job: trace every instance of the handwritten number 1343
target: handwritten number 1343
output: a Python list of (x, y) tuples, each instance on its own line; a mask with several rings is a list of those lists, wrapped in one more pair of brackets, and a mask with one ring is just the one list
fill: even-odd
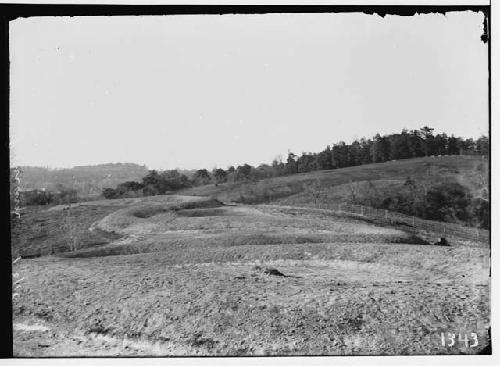
[(462, 333), (458, 333), (458, 338), (455, 333), (451, 333), (447, 332), (449, 333), (441, 333), (441, 342), (443, 347), (448, 346), (448, 347), (452, 347), (459, 342), (463, 342), (465, 346), (466, 347), (473, 348), (477, 346), (478, 345), (478, 341), (477, 334), (475, 333), (470, 333), (471, 339), (468, 338), (467, 334), (462, 335)]

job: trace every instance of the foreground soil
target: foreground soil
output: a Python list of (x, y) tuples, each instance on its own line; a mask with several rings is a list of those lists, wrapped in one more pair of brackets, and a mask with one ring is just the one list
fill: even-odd
[[(98, 246), (93, 245), (76, 252), (21, 260), (14, 265), (13, 272), (22, 280), (14, 298), (14, 352), (19, 356), (204, 355), (281, 355), (444, 354), (477, 353), (487, 346), (490, 309), (489, 247), (457, 245), (442, 247), (415, 243), (415, 238), (403, 231), (330, 215), (312, 210), (293, 210), (271, 206), (223, 206), (212, 201), (172, 197), (157, 201), (135, 201), (117, 205), (111, 213), (97, 217), (91, 228), (114, 234), (120, 239)], [(441, 332), (456, 334), (457, 339), (453, 346), (442, 346)], [(457, 338), (466, 334), (477, 333), (478, 344), (475, 348)]]

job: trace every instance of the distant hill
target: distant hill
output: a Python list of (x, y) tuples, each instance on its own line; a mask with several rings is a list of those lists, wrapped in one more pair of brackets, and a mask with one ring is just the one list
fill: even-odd
[[(115, 187), (117, 184), (132, 180), (138, 181), (149, 172), (147, 166), (130, 163), (111, 163), (105, 164), (85, 166), (77, 166), (72, 168), (62, 169), (55, 169), (40, 167), (25, 166), (21, 167), (20, 182), (20, 189), (25, 190), (39, 189), (54, 190), (60, 185), (70, 188), (76, 189), (80, 197), (85, 197), (96, 196), (100, 194), (103, 188)], [(13, 169), (11, 169), (11, 176), (13, 173)]]

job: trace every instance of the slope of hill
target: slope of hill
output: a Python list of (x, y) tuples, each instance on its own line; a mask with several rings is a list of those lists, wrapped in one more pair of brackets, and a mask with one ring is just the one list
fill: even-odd
[(225, 201), (256, 203), (278, 201), (289, 204), (300, 203), (312, 200), (308, 193), (313, 184), (318, 184), (330, 201), (339, 202), (349, 201), (353, 188), (361, 193), (362, 183), (371, 182), (376, 186), (389, 188), (393, 190), (400, 188), (405, 182), (408, 177), (434, 183), (449, 181), (456, 181), (470, 189), (474, 196), (480, 196), (484, 194), (483, 190), (487, 189), (488, 175), (488, 161), (479, 156), (458, 156), (440, 156), (408, 159), (356, 166), (332, 170), (316, 171), (266, 179), (255, 182), (241, 182), (202, 186), (183, 190), (182, 194), (191, 195), (212, 196)]

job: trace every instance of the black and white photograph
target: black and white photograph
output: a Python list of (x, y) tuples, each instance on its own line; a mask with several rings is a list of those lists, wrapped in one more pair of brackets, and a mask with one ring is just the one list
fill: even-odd
[(491, 111), (490, 4), (471, 1), (470, 5), (423, 6), (419, 5), (294, 6), (94, 6), (2, 6), (8, 46), (8, 118), (5, 122), (9, 164), (9, 236), (11, 295), (12, 341), (13, 358), (187, 357), (492, 355), (490, 120)]

